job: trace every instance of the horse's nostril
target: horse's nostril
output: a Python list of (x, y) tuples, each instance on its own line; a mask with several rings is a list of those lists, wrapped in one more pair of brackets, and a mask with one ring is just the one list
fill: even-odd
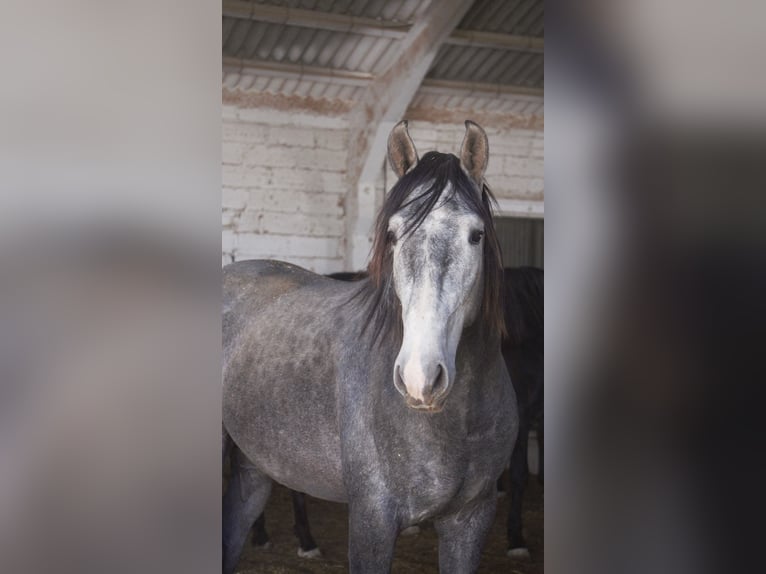
[(406, 387), (402, 378), (400, 370), (400, 365), (396, 363), (394, 371), (394, 380), (395, 388), (404, 396), (406, 396)]
[(447, 379), (446, 375), (446, 371), (443, 366), (444, 365), (438, 364), (436, 374), (432, 384), (432, 395), (438, 395), (446, 386)]

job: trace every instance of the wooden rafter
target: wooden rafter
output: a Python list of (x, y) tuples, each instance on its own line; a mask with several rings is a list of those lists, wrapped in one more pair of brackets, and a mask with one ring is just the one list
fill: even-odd
[[(223, 66), (225, 71), (245, 72), (249, 71), (263, 76), (288, 77), (305, 80), (330, 82), (358, 87), (367, 87), (376, 77), (370, 73), (336, 69), (324, 67), (263, 60), (223, 57)], [(441, 90), (450, 91), (465, 91), (473, 93), (498, 94), (506, 94), (543, 98), (544, 89), (522, 86), (437, 79), (433, 78), (426, 78), (420, 83), (424, 91), (437, 92)]]
[(401, 119), (424, 79), (444, 40), (450, 35), (475, 0), (441, 0), (429, 4), (409, 31), (406, 37), (401, 40), (396, 60), (386, 69), (371, 81), (351, 117), (350, 149), (356, 150), (348, 169), (350, 182), (355, 185), (361, 180), (368, 181), (383, 162), (386, 139), (391, 128)]
[(371, 245), (371, 233), (376, 205), (374, 182), (382, 167), (386, 153), (386, 143), (388, 135), (395, 123), (401, 120), (423, 81), (444, 40), (450, 35), (475, 0), (441, 0), (431, 2), (418, 18), (405, 37), (401, 39), (396, 60), (384, 71), (372, 80), (350, 114), (349, 119), (349, 156), (347, 170), (349, 189), (346, 198), (347, 229), (346, 264), (351, 269), (361, 268), (365, 262)]

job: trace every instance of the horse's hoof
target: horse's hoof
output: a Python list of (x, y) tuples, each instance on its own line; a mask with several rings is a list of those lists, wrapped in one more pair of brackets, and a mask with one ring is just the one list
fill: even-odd
[(410, 536), (419, 534), (421, 530), (419, 526), (418, 525), (414, 525), (404, 529), (401, 533), (401, 535), (406, 536)]
[(298, 552), (298, 556), (302, 558), (311, 559), (319, 558), (323, 555), (318, 547), (307, 551), (305, 551), (299, 547)]
[(531, 558), (530, 554), (527, 548), (522, 547), (518, 548), (512, 548), (507, 551), (507, 557), (517, 560), (530, 560)]
[(253, 544), (254, 547), (259, 550), (267, 550), (271, 549), (272, 545), (271, 541), (268, 541), (263, 544)]

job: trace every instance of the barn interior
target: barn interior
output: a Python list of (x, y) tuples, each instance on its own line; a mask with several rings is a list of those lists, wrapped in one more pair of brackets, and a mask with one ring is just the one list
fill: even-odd
[(544, 188), (543, 167), (544, 146), (543, 67), (544, 35), (542, 0), (443, 0), (436, 2), (417, 0), (223, 0), (223, 262), (265, 257), (287, 260), (321, 273), (360, 270), (367, 264), (374, 216), (395, 177), (386, 164), (385, 143), (392, 126), (406, 118), (417, 150), (457, 153), (464, 133), (464, 120), (471, 119), (483, 126), (489, 135), (490, 157), (486, 180), (498, 200), (497, 223), (506, 265), (543, 265)]
[[(543, 0), (223, 0), (222, 263), (258, 258), (281, 259), (322, 274), (365, 269), (371, 245), (374, 218), (395, 178), (386, 160), (386, 140), (393, 126), (404, 118), (420, 155), (430, 150), (458, 154), (467, 118), (480, 124), (489, 136), (490, 156), (486, 180), (497, 200), (495, 220), (505, 266), (544, 266), (544, 62)], [(239, 566), (247, 572), (345, 572), (346, 516), (343, 506), (310, 499), (309, 512), (313, 531), (324, 557), (312, 562), (298, 557), (292, 529), (292, 511), (288, 492), (277, 488), (266, 510), (267, 527), (273, 543), (268, 550), (249, 545)], [(543, 509), (541, 484), (532, 475), (524, 505), (526, 535), (532, 558), (514, 562), (505, 555), (505, 525), (508, 497), (501, 499), (495, 525), (481, 565), (481, 572), (543, 572)], [(394, 572), (436, 572), (436, 534), (425, 524), (418, 536), (399, 538)], [(530, 470), (537, 473), (538, 454), (534, 432), (531, 437)]]

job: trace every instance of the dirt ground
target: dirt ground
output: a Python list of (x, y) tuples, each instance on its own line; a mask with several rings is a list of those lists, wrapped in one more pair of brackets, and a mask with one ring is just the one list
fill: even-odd
[[(266, 509), (266, 523), (272, 546), (266, 549), (254, 547), (249, 542), (239, 563), (239, 571), (245, 574), (285, 574), (290, 573), (321, 574), (347, 572), (347, 509), (345, 505), (308, 498), (307, 504), (312, 533), (323, 554), (319, 559), (304, 559), (297, 556), (298, 543), (292, 532), (293, 522), (292, 506), (289, 491), (276, 484)], [(535, 476), (531, 476), (524, 502), (525, 537), (532, 557), (530, 561), (517, 561), (506, 557), (505, 525), (508, 511), (508, 496), (499, 499), (498, 510), (489, 540), (484, 550), (479, 573), (543, 574), (543, 490)], [(410, 536), (400, 536), (397, 543), (393, 568), (393, 573), (437, 573), (437, 536), (431, 523), (421, 524), (421, 533)]]

